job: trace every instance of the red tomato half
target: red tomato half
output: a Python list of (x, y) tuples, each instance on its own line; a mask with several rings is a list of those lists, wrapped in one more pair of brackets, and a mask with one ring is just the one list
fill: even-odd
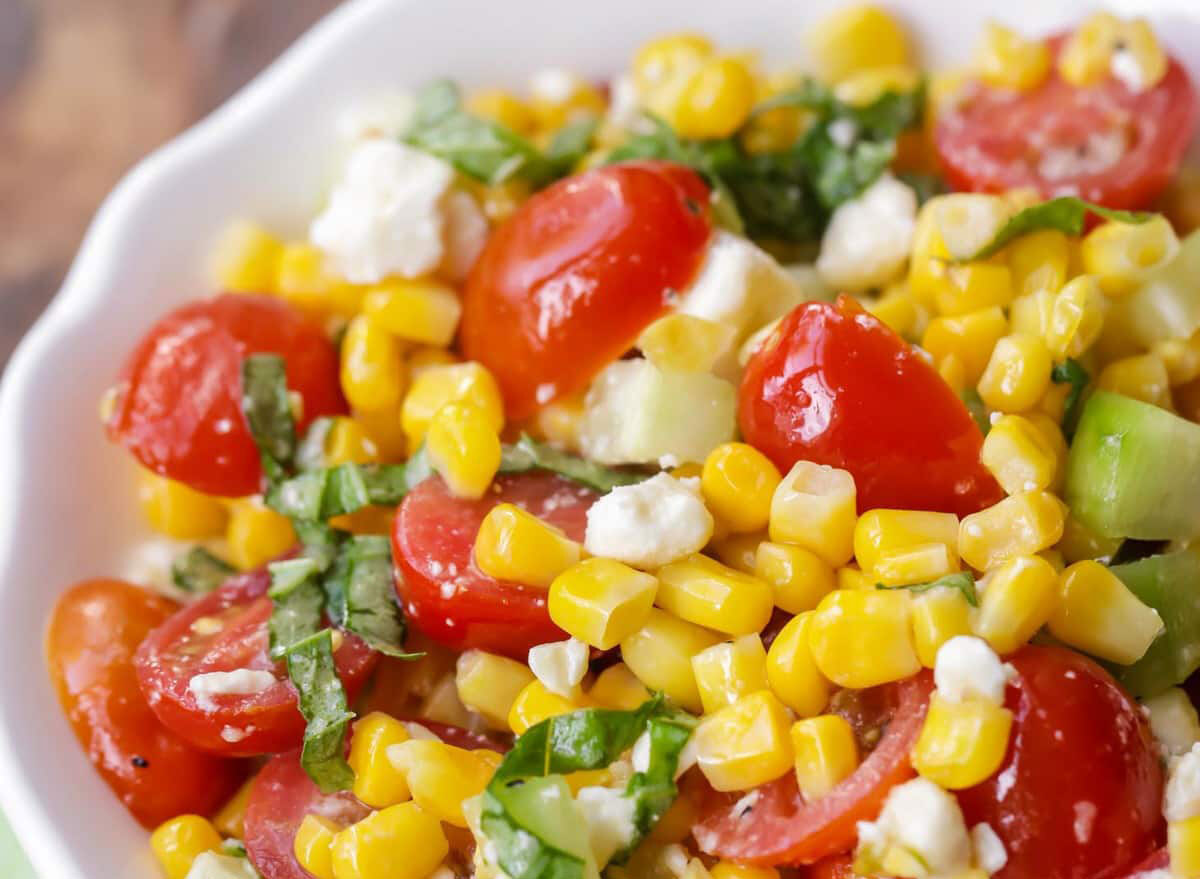
[(339, 386), (337, 353), (322, 329), (287, 304), (267, 297), (228, 294), (182, 306), (159, 321), (134, 349), (123, 368), (117, 401), (108, 428), (111, 436), (126, 446), (145, 467), (207, 493), (226, 496), (241, 496), (258, 492), (261, 478), (260, 457), (241, 410), (241, 364), (246, 355), (272, 352), (285, 358), (289, 388), (302, 397), (301, 431), (313, 418), (347, 411)]
[(199, 751), (167, 728), (155, 717), (139, 688), (133, 660), (134, 651), (148, 633), (176, 611), (175, 603), (131, 584), (113, 580), (93, 580), (76, 585), (59, 599), (52, 614), (46, 644), (50, 675), (69, 722), (99, 774), (139, 822), (149, 828), (182, 813), (212, 814), (236, 789), (244, 772), (237, 763)]
[(995, 879), (1105, 879), (1122, 876), (1160, 844), (1163, 833), (1162, 805), (1163, 773), (1147, 723), (1138, 707), (1107, 673), (1089, 659), (1066, 649), (1029, 646), (1009, 658), (1019, 674), (1008, 690), (1008, 706), (1016, 716), (1006, 762), (991, 779), (958, 795), (969, 825), (987, 821), (1004, 843), (1009, 861)]
[(857, 701), (848, 702), (843, 713), (857, 731), (884, 728), (883, 736), (855, 773), (815, 803), (806, 803), (798, 790), (793, 772), (757, 789), (760, 795), (749, 809), (736, 807), (743, 793), (715, 793), (697, 772), (688, 776), (690, 795), (699, 798), (701, 816), (692, 832), (700, 849), (710, 855), (762, 865), (809, 864), (851, 849), (856, 842), (856, 822), (875, 820), (890, 789), (914, 776), (908, 755), (919, 734), (932, 686), (931, 676), (927, 673), (899, 684), (863, 692)]
[(745, 367), (740, 393), (739, 419), (744, 439), (765, 453), (784, 472), (801, 459), (848, 470), (856, 479), (859, 510), (890, 508), (933, 510), (968, 515), (1004, 497), (996, 482), (978, 461), (983, 435), (965, 407), (942, 378), (895, 333), (845, 297), (835, 305), (816, 302), (803, 304), (786, 316)]
[(572, 539), (582, 541), (586, 528), (586, 512), (598, 496), (588, 489), (546, 472), (497, 478), (493, 491), (478, 502), (454, 497), (439, 477), (428, 478), (407, 495), (397, 510), (393, 535), (393, 555), (399, 570), (397, 589), (409, 620), (430, 638), (456, 650), (475, 648), (524, 659), (531, 646), (564, 638), (564, 633), (551, 622), (546, 606), (546, 591), (497, 580), (481, 572), (474, 563), (473, 546), (480, 525), (490, 509), (500, 502), (513, 503), (564, 531)]
[[(1023, 93), (972, 84), (954, 107), (940, 116), (934, 136), (939, 160), (953, 188), (997, 193), (1031, 186), (1045, 196), (1074, 195), (1112, 207), (1130, 209), (1148, 207), (1174, 177), (1200, 116), (1195, 89), (1183, 67), (1172, 58), (1166, 76), (1153, 88), (1137, 94), (1113, 76), (1097, 86), (1083, 88), (1072, 86), (1059, 77), (1056, 66), (1040, 87)], [(1049, 41), (1056, 53), (1065, 39), (1060, 36)]]
[(539, 405), (585, 388), (595, 374), (631, 348), (642, 329), (666, 310), (671, 293), (685, 288), (702, 260), (711, 231), (707, 186), (691, 169), (665, 162), (638, 162), (600, 168), (563, 180), (533, 196), (492, 234), (468, 279), (459, 336), (466, 357), (482, 362), (494, 373), (503, 391), (510, 419), (525, 418)]
[[(300, 745), (306, 723), (298, 710), (296, 693), (288, 679), (283, 665), (268, 658), (268, 622), (273, 604), (266, 594), (270, 575), (261, 570), (231, 578), (225, 585), (180, 610), (149, 634), (134, 657), (141, 687), (155, 713), (165, 725), (194, 744), (214, 752), (242, 756), (279, 752)], [(219, 694), (200, 701), (188, 685), (195, 675), (212, 672), (228, 672), (244, 668), (273, 671), (278, 681), (261, 692), (243, 695)], [(347, 634), (335, 655), (337, 671), (352, 701), (378, 657), (356, 636)]]

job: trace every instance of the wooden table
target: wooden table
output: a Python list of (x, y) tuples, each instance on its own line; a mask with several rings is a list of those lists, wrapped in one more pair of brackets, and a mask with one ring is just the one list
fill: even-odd
[(221, 103), (339, 0), (0, 0), (0, 368), (5, 364), (14, 346), (56, 292), (86, 227), (101, 199), (136, 160)]

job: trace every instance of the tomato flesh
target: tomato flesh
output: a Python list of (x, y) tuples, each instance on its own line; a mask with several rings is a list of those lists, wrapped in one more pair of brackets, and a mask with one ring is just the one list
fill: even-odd
[(845, 298), (834, 305), (812, 301), (790, 312), (747, 364), (740, 389), (739, 421), (744, 438), (770, 458), (785, 473), (799, 459), (849, 470), (856, 480), (859, 511), (884, 508), (935, 510), (967, 515), (999, 501), (1003, 495), (994, 479), (978, 461), (983, 435), (965, 407), (937, 372), (894, 332)]
[(591, 490), (546, 472), (498, 477), (491, 492), (478, 501), (454, 497), (440, 478), (429, 478), (412, 490), (398, 507), (393, 534), (393, 555), (398, 568), (397, 589), (409, 621), (434, 641), (457, 650), (476, 648), (524, 660), (531, 646), (566, 637), (550, 619), (546, 605), (546, 591), (494, 579), (480, 571), (474, 562), (473, 546), (480, 525), (490, 509), (500, 502), (513, 503), (564, 531), (568, 537), (582, 542), (586, 528), (586, 512), (598, 496)]
[[(1033, 187), (1044, 197), (1074, 195), (1112, 207), (1130, 209), (1149, 207), (1174, 177), (1200, 117), (1196, 92), (1184, 68), (1172, 58), (1165, 76), (1154, 88), (1136, 94), (1113, 76), (1099, 84), (1081, 89), (1062, 80), (1055, 64), (1046, 80), (1034, 90), (1022, 93), (972, 84), (954, 108), (940, 115), (935, 133), (938, 156), (946, 176), (955, 189), (994, 192)], [(1049, 41), (1056, 54), (1062, 47), (1063, 36)]]
[(126, 446), (145, 467), (204, 492), (224, 496), (244, 496), (259, 491), (261, 479), (260, 457), (241, 410), (241, 363), (247, 355), (273, 352), (285, 358), (289, 388), (301, 395), (300, 431), (316, 417), (347, 412), (338, 379), (338, 356), (322, 328), (282, 301), (259, 296), (228, 294), (182, 306), (161, 319), (136, 346), (123, 368), (114, 411), (108, 423), (109, 435)]
[(1029, 646), (1008, 658), (1019, 674), (1008, 690), (1008, 706), (1016, 716), (1006, 761), (991, 779), (958, 795), (969, 825), (987, 821), (1003, 842), (1009, 859), (995, 879), (1101, 879), (1122, 876), (1161, 843), (1163, 774), (1149, 727), (1139, 708), (1102, 668), (1079, 654), (1064, 649)]
[(522, 419), (553, 399), (582, 390), (602, 368), (629, 350), (644, 327), (666, 311), (672, 292), (684, 289), (701, 263), (712, 228), (707, 209), (709, 189), (699, 176), (685, 166), (664, 162), (635, 162), (599, 168), (561, 181), (534, 195), (492, 234), (468, 278), (459, 337), (464, 355), (489, 367), (501, 386), (510, 418)]
[[(139, 681), (154, 712), (165, 725), (195, 745), (222, 754), (248, 756), (280, 752), (300, 745), (306, 721), (298, 710), (296, 693), (282, 664), (269, 658), (268, 622), (273, 606), (266, 592), (271, 580), (265, 569), (230, 578), (225, 585), (178, 611), (149, 634), (134, 657)], [(271, 670), (278, 680), (259, 694), (214, 694), (201, 701), (188, 685), (194, 675), (212, 672), (228, 672), (243, 668)], [(378, 657), (355, 635), (347, 633), (335, 655), (336, 668), (351, 701), (355, 696)]]
[(876, 819), (891, 788), (913, 777), (909, 754), (921, 728), (932, 685), (931, 675), (925, 673), (902, 683), (865, 692), (866, 699), (844, 714), (856, 729), (885, 727), (881, 739), (855, 772), (824, 797), (812, 803), (805, 803), (792, 772), (757, 789), (759, 795), (749, 810), (736, 806), (743, 793), (717, 793), (693, 773), (688, 794), (699, 799), (700, 816), (693, 833), (700, 850), (710, 855), (761, 865), (810, 864), (851, 849), (856, 841), (856, 822)]
[(103, 779), (140, 823), (149, 828), (182, 813), (211, 814), (236, 790), (244, 771), (237, 763), (201, 751), (165, 727), (154, 715), (139, 688), (133, 661), (134, 651), (147, 634), (176, 611), (174, 602), (128, 583), (112, 580), (93, 580), (79, 584), (59, 598), (52, 615), (46, 643), (49, 672), (74, 733)]

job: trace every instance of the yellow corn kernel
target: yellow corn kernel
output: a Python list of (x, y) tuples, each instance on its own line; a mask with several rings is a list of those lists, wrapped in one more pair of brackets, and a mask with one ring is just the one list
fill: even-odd
[(964, 364), (957, 355), (950, 354), (937, 362), (937, 370), (939, 374), (956, 395), (961, 396), (968, 386)]
[(926, 328), (921, 344), (939, 364), (952, 355), (962, 362), (965, 383), (973, 387), (982, 375), (995, 345), (1008, 331), (1008, 321), (999, 305), (970, 313), (933, 319)]
[(873, 575), (880, 561), (897, 552), (931, 544), (941, 544), (953, 551), (957, 545), (958, 519), (953, 514), (910, 510), (875, 509), (866, 512), (859, 518), (854, 531), (853, 543), (855, 559), (864, 572)]
[(183, 540), (202, 539), (221, 535), (225, 529), (228, 516), (227, 508), (223, 500), (198, 492), (183, 484), (143, 469), (139, 469), (138, 496), (144, 516), (154, 530), (173, 538)]
[[(370, 445), (362, 444), (363, 451), (373, 447), (376, 460), (383, 463), (396, 463), (402, 461), (407, 453), (406, 442), (401, 423), (399, 406), (393, 408), (370, 412), (359, 410), (354, 412), (353, 419), (366, 435)], [(327, 438), (326, 445), (326, 454), (331, 453), (330, 444)]]
[(337, 417), (333, 419), (324, 441), (324, 466), (335, 466), (346, 463), (368, 464), (379, 460), (379, 450), (364, 424), (357, 419), (346, 417)]
[[(1025, 415), (1030, 424), (1034, 427), (1051, 450), (1056, 463), (1055, 472), (1050, 484), (1050, 490), (1058, 493), (1064, 479), (1068, 452), (1068, 446), (1061, 425), (1061, 413), (1056, 417), (1044, 411), (1034, 411)], [(1044, 397), (1041, 406), (1049, 405)]]
[(478, 499), (484, 495), (492, 483), (500, 464), (502, 450), (499, 436), (493, 426), (493, 420), (479, 408), (469, 403), (454, 402), (446, 404), (436, 414), (429, 425), (425, 440), (431, 466), (445, 481), (455, 496)]
[(617, 663), (601, 672), (587, 693), (588, 699), (601, 707), (622, 710), (634, 710), (651, 697), (650, 692), (624, 663)]
[(1200, 815), (1181, 821), (1168, 822), (1168, 847), (1170, 870), (1170, 875), (1182, 879), (1195, 879), (1200, 876)]
[(726, 535), (710, 542), (710, 551), (724, 564), (740, 572), (756, 576), (756, 565), (758, 545), (765, 540), (765, 532)]
[(770, 691), (761, 690), (706, 716), (697, 727), (694, 736), (698, 766), (714, 789), (721, 791), (743, 790), (753, 788), (782, 776), (793, 768), (793, 755), (789, 732), (791, 713)]
[(454, 289), (440, 282), (426, 279), (416, 280), (394, 279), (369, 289), (364, 296), (363, 310), (367, 317), (394, 336), (408, 342), (443, 347), (452, 342), (463, 307)]
[(873, 568), (874, 579), (885, 586), (892, 587), (925, 583), (958, 571), (959, 565), (957, 553), (943, 543), (929, 543), (883, 554)]
[(794, 765), (798, 786), (805, 802), (810, 803), (826, 795), (856, 770), (859, 762), (858, 748), (853, 729), (841, 715), (828, 714), (799, 720), (789, 730), (794, 752)]
[(1052, 364), (1050, 353), (1042, 339), (1033, 335), (1011, 334), (998, 340), (976, 389), (989, 408), (1005, 412), (1020, 412), (1033, 407), (1049, 387)]
[(755, 866), (729, 861), (720, 861), (712, 866), (709, 870), (710, 879), (779, 879), (779, 871), (772, 867)]
[(212, 819), (213, 825), (221, 835), (241, 840), (244, 838), (244, 822), (246, 809), (254, 779), (253, 776), (243, 784), (239, 789), (221, 808)]
[(312, 245), (302, 242), (288, 244), (283, 247), (278, 263), (275, 289), (280, 296), (299, 308), (334, 313), (351, 318), (361, 307), (362, 288), (346, 282), (334, 275), (328, 268), (325, 254)]
[[(332, 846), (332, 865), (334, 879), (428, 879), (449, 852), (449, 844), (437, 817), (428, 813), (415, 803), (409, 802), (389, 807), (374, 813), (338, 833), (334, 838)], [(396, 857), (401, 851), (404, 857)]]
[(973, 193), (953, 193), (932, 199), (925, 205), (930, 209), (946, 254), (954, 260), (969, 260), (994, 239), (995, 235), (1016, 209), (1015, 205), (1002, 196)]
[(701, 476), (701, 489), (704, 500), (710, 512), (730, 530), (738, 533), (760, 531), (768, 525), (773, 496), (781, 480), (780, 472), (765, 455), (746, 443), (730, 442), (716, 447), (705, 459)]
[(296, 536), (289, 519), (263, 505), (258, 499), (237, 500), (231, 507), (226, 534), (230, 562), (240, 570), (252, 570), (280, 556), (296, 543)]
[(918, 658), (924, 667), (933, 668), (936, 663), (937, 652), (944, 643), (954, 636), (971, 634), (970, 617), (970, 606), (961, 590), (950, 587), (939, 587), (913, 596), (911, 601), (914, 644)]
[(417, 718), (451, 726), (466, 727), (472, 725), (473, 719), (458, 697), (455, 675), (448, 671), (436, 679), (432, 687), (421, 702), (417, 711)]
[(920, 82), (920, 74), (911, 67), (903, 65), (894, 65), (871, 68), (851, 74), (837, 83), (834, 89), (835, 97), (851, 106), (860, 107), (873, 103), (887, 93), (905, 93), (912, 92)]
[[(529, 106), (534, 116), (536, 129), (541, 132), (554, 132), (570, 122), (585, 116), (598, 118), (605, 112), (606, 102), (599, 90), (584, 78), (558, 70), (547, 71), (555, 81), (552, 87), (544, 86), (536, 74), (531, 82), (531, 95)], [(565, 75), (568, 79), (565, 84), (558, 81)], [(569, 87), (565, 90), (561, 88), (563, 84)]]
[(536, 122), (533, 112), (523, 100), (511, 92), (502, 89), (492, 88), (478, 91), (469, 96), (466, 102), (467, 109), (474, 114), (498, 123), (521, 135), (527, 135), (533, 132)]
[(334, 879), (332, 860), (332, 846), (334, 838), (344, 828), (331, 820), (316, 814), (307, 814), (296, 831), (293, 846), (294, 856), (302, 868), (317, 879)]
[[(1007, 248), (1008, 262), (1013, 274), (1013, 283), (1018, 297), (1030, 296), (1043, 292), (1054, 294), (1062, 287), (1066, 280), (1070, 253), (1068, 240), (1063, 232), (1053, 229), (1044, 229), (1022, 236), (1011, 243)], [(1032, 332), (1040, 334), (1041, 328)]]
[(1137, 79), (1141, 92), (1151, 88), (1159, 83), (1168, 71), (1168, 58), (1148, 21), (1142, 18), (1135, 18), (1124, 22), (1120, 34), (1121, 48), (1128, 56), (1137, 72)]
[(404, 774), (414, 802), (423, 810), (438, 819), (459, 827), (467, 827), (462, 806), (463, 801), (481, 793), (494, 773), (496, 763), (481, 751), (476, 752), (453, 746), (441, 741), (426, 739), (410, 739), (387, 748), (388, 757), (396, 769)]
[(381, 808), (408, 800), (410, 793), (405, 777), (389, 760), (387, 753), (388, 747), (408, 740), (410, 736), (403, 723), (382, 712), (372, 712), (359, 719), (354, 725), (348, 762), (355, 774), (353, 792), (358, 799), (372, 808)]
[(224, 291), (268, 293), (274, 291), (282, 248), (281, 242), (258, 224), (250, 221), (240, 220), (229, 224), (221, 234), (213, 250), (210, 264), (211, 272), (218, 286)]
[(935, 212), (936, 206), (941, 196), (929, 200), (919, 210), (911, 249), (907, 282), (908, 290), (917, 302), (932, 306), (938, 289), (944, 280), (950, 255), (943, 240)]
[(773, 594), (770, 586), (757, 578), (732, 569), (704, 555), (693, 554), (659, 569), (657, 576), (660, 581), (655, 604), (686, 621), (732, 635), (743, 635), (760, 631), (769, 620), (773, 607)]
[(879, 67), (908, 65), (911, 55), (908, 38), (898, 21), (881, 7), (870, 5), (857, 5), (839, 10), (821, 21), (807, 33), (807, 42), (815, 70), (822, 79), (836, 83), (859, 71)]
[(771, 586), (776, 606), (788, 613), (796, 614), (815, 608), (819, 601), (835, 587), (834, 573), (830, 565), (813, 552), (798, 546), (764, 541), (758, 544), (754, 572), (756, 577)]
[(541, 682), (535, 679), (524, 687), (513, 702), (508, 715), (508, 725), (514, 734), (521, 735), (531, 727), (550, 717), (566, 714), (577, 710), (582, 706), (548, 690)]
[(1110, 13), (1097, 13), (1084, 20), (1068, 38), (1063, 46), (1058, 59), (1058, 66), (1061, 77), (1073, 86), (1092, 86), (1107, 78), (1110, 72), (1112, 51), (1121, 29), (1120, 20)]
[(661, 691), (686, 710), (697, 713), (703, 708), (691, 661), (693, 655), (723, 639), (717, 633), (685, 621), (664, 611), (654, 608), (641, 628), (621, 641), (620, 648), (625, 663), (643, 684), (652, 690)]
[(766, 652), (757, 633), (739, 637), (731, 642), (725, 642), (709, 647), (692, 657), (692, 666), (699, 690), (704, 713), (711, 714), (751, 693), (767, 689), (766, 664)]
[(980, 461), (1009, 495), (1052, 488), (1060, 464), (1056, 451), (1040, 430), (1028, 418), (1018, 415), (1004, 415), (994, 422), (986, 437), (980, 452)]
[(1108, 538), (1097, 534), (1073, 516), (1068, 516), (1064, 525), (1064, 533), (1057, 546), (1068, 564), (1083, 560), (1106, 560), (1115, 554), (1123, 541), (1122, 537)]
[(633, 60), (632, 72), (639, 95), (652, 112), (664, 116), (671, 115), (678, 100), (678, 96), (690, 78), (714, 53), (713, 45), (706, 37), (691, 33), (680, 33), (656, 39), (639, 48)]
[(1022, 335), (1030, 335), (1045, 339), (1049, 331), (1057, 290), (1041, 289), (1017, 297), (1010, 306), (1010, 324), (1012, 333)]
[(562, 629), (590, 646), (605, 650), (610, 650), (645, 624), (658, 591), (658, 582), (655, 577), (611, 559), (597, 557), (584, 560), (564, 571), (551, 584), (548, 599), (548, 608), (551, 619)]
[(1021, 91), (1027, 91), (1040, 85), (1049, 74), (1051, 65), (1051, 53), (1046, 43), (1040, 40), (1028, 40), (1011, 29), (990, 21), (985, 27), (983, 44), (976, 50), (975, 67), (981, 80), (992, 87)]
[(963, 789), (978, 784), (992, 775), (1003, 762), (1013, 721), (1012, 712), (999, 705), (977, 699), (951, 703), (936, 692), (931, 699), (925, 720), (912, 754), (913, 766), (921, 776), (948, 790)]
[(867, 310), (900, 336), (911, 337), (918, 322), (918, 305), (905, 288), (895, 292), (885, 292), (881, 297), (866, 303)]
[(1150, 349), (1164, 362), (1170, 385), (1174, 387), (1189, 383), (1200, 376), (1200, 337), (1194, 336), (1190, 339), (1169, 339), (1158, 342)]
[(1123, 223), (1110, 221), (1092, 230), (1080, 243), (1080, 257), (1083, 271), (1096, 277), (1103, 292), (1111, 296), (1117, 296), (1130, 292), (1143, 282), (1152, 271), (1170, 261), (1179, 250), (1179, 241), (1169, 221), (1161, 215), (1153, 215), (1151, 219), (1141, 223)]
[(1101, 658), (1124, 665), (1129, 665), (1141, 658), (1154, 640), (1164, 630), (1163, 621), (1155, 609), (1143, 603), (1111, 570), (1095, 561), (1086, 560), (1072, 564), (1059, 576), (1059, 602), (1048, 623), (1051, 633), (1066, 644)]
[[(694, 798), (681, 796), (676, 799), (650, 831), (648, 838), (652, 843), (664, 845), (681, 843), (690, 836), (699, 818), (699, 810)], [(618, 879), (614, 874), (613, 879)]]
[(222, 839), (208, 819), (197, 815), (181, 815), (165, 822), (155, 829), (150, 838), (150, 845), (167, 879), (185, 879), (195, 858), (203, 852), (220, 850)]
[(973, 622), (974, 633), (988, 642), (997, 653), (1003, 655), (1013, 652), (1024, 645), (1050, 619), (1058, 602), (1058, 572), (1049, 561), (1039, 555), (1027, 554), (1012, 558), (990, 573), (981, 592), (980, 605)]
[(392, 335), (366, 316), (360, 315), (349, 322), (341, 347), (341, 385), (347, 399), (354, 407), (370, 411), (394, 408), (399, 404), (404, 391), (405, 375), (401, 346)]
[(731, 325), (680, 313), (671, 313), (651, 323), (639, 336), (636, 344), (646, 358), (659, 367), (691, 372), (709, 372), (719, 358), (731, 350), (736, 338), (735, 328)]
[(1173, 402), (1170, 387), (1170, 380), (1164, 362), (1156, 353), (1145, 353), (1116, 360), (1105, 366), (1096, 379), (1096, 387), (1121, 394), (1173, 411)]
[(1080, 275), (1065, 285), (1054, 298), (1045, 339), (1052, 356), (1057, 359), (1080, 356), (1097, 341), (1102, 330), (1107, 305), (1098, 283), (1091, 275)]
[(580, 430), (584, 414), (584, 397), (580, 395), (572, 395), (554, 401), (539, 408), (532, 417), (530, 429), (535, 436), (566, 449), (577, 451), (580, 447)]
[(800, 545), (818, 554), (833, 567), (844, 565), (853, 556), (853, 540), (856, 518), (856, 491), (853, 476), (847, 471), (799, 460), (778, 485), (772, 498), (769, 520), (770, 539), (774, 542)]
[(1006, 306), (1013, 300), (1015, 293), (1010, 269), (1007, 265), (989, 262), (972, 262), (964, 264), (948, 266), (944, 277), (935, 294), (935, 301), (940, 314), (947, 316), (963, 315), (993, 307)]
[(961, 558), (977, 570), (984, 571), (1014, 556), (1034, 554), (1055, 544), (1062, 535), (1065, 518), (1065, 507), (1061, 500), (1046, 491), (1031, 491), (1013, 495), (984, 510), (964, 518), (960, 524), (958, 545)]
[(911, 625), (910, 595), (897, 591), (838, 590), (827, 595), (818, 606), (809, 625), (809, 646), (818, 669), (825, 678), (842, 687), (861, 689), (909, 677), (921, 669), (921, 664), (916, 654)]
[(876, 580), (852, 563), (837, 569), (835, 575), (835, 583), (836, 589), (857, 590), (874, 590), (876, 586)]
[(460, 654), (456, 664), (455, 684), (460, 701), (469, 709), (481, 715), (493, 728), (508, 729), (508, 716), (520, 692), (534, 680), (534, 676), (526, 665), (509, 658), (473, 649)]
[(502, 581), (510, 581), (547, 590), (557, 577), (581, 559), (582, 546), (568, 537), (558, 528), (546, 523), (514, 504), (502, 503), (492, 508), (481, 523), (474, 544), (474, 561), (485, 574)]
[(707, 61), (690, 77), (681, 92), (673, 117), (676, 129), (684, 137), (702, 139), (715, 139), (729, 136), (742, 126), (753, 108), (756, 98), (756, 83), (745, 62), (735, 58), (720, 58)]
[(406, 359), (409, 375), (414, 379), (423, 372), (431, 368), (441, 366), (452, 366), (462, 362), (453, 352), (445, 348), (432, 346), (417, 346), (409, 351)]
[(469, 403), (482, 412), (497, 434), (504, 425), (504, 407), (499, 387), (491, 373), (478, 362), (464, 363), (429, 367), (414, 375), (412, 385), (403, 402), (400, 419), (411, 451), (419, 448), (434, 416), (444, 405), (454, 402)]

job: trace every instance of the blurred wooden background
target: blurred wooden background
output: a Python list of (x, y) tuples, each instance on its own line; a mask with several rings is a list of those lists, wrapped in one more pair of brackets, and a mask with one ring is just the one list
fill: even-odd
[(6, 363), (13, 347), (57, 290), (87, 224), (104, 195), (139, 158), (214, 108), (268, 63), (300, 33), (340, 0), (0, 0), (0, 369)]

